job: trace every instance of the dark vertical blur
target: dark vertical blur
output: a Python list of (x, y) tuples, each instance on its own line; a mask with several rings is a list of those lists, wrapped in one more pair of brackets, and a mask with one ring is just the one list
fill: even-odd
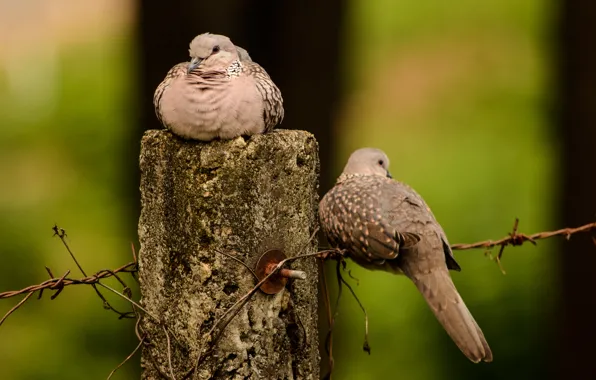
[[(592, 0), (563, 0), (560, 14), (560, 35), (558, 55), (559, 63), (559, 95), (560, 117), (558, 121), (558, 129), (562, 147), (562, 194), (559, 200), (563, 226), (577, 226), (594, 220), (596, 209), (596, 119), (596, 47), (594, 40), (596, 33), (596, 3)], [(560, 302), (558, 308), (558, 344), (556, 348), (556, 360), (558, 379), (596, 379), (596, 366), (594, 362), (594, 343), (596, 339), (596, 248), (587, 236), (577, 236), (561, 245), (559, 261), (560, 275)]]

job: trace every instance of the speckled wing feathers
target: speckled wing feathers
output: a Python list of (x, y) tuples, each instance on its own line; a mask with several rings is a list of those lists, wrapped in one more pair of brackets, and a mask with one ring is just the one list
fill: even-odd
[(263, 119), (265, 123), (265, 132), (269, 131), (282, 122), (284, 115), (283, 101), (281, 93), (279, 89), (271, 79), (264, 69), (259, 65), (251, 61), (243, 62), (243, 72), (254, 78), (257, 89), (263, 101)]
[[(388, 223), (392, 225), (397, 231), (406, 231), (420, 236), (424, 236), (430, 246), (429, 249), (444, 253), (441, 263), (445, 261), (449, 269), (461, 270), (454, 258), (445, 233), (440, 225), (436, 220), (430, 208), (418, 193), (409, 186), (401, 182), (389, 180), (384, 182), (382, 186), (383, 193), (386, 194), (386, 201), (385, 207), (392, 211), (387, 213)], [(425, 264), (427, 260), (421, 260), (421, 264)], [(434, 265), (434, 262), (428, 265)]]
[(153, 102), (156, 115), (160, 123), (164, 124), (163, 118), (160, 105), (162, 97), (164, 92), (174, 79), (175, 79), (186, 74), (186, 68), (189, 63), (188, 62), (184, 62), (176, 65), (171, 68), (167, 73), (164, 79), (158, 86), (154, 93)]
[(350, 248), (351, 257), (361, 264), (368, 262), (373, 264), (382, 265), (385, 260), (391, 260), (397, 258), (400, 248), (412, 247), (419, 241), (419, 237), (407, 231), (399, 231), (392, 226), (384, 214), (380, 195), (382, 183), (372, 176), (356, 179), (349, 179), (337, 185), (327, 193), (320, 204), (320, 211), (323, 228), (334, 244), (339, 247)]

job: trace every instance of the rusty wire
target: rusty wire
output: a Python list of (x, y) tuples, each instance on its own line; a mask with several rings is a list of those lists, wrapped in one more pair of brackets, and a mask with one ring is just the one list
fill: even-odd
[[(512, 231), (507, 236), (495, 241), (491, 240), (487, 240), (469, 244), (457, 244), (451, 245), (452, 250), (460, 250), (477, 249), (481, 248), (485, 249), (485, 254), (491, 257), (498, 265), (502, 273), (506, 274), (501, 262), (504, 250), (506, 246), (520, 246), (527, 242), (537, 245), (536, 240), (545, 239), (557, 236), (564, 236), (568, 241), (571, 237), (571, 235), (582, 232), (590, 232), (596, 229), (596, 222), (590, 223), (574, 228), (565, 228), (553, 231), (547, 231), (536, 233), (529, 235), (522, 233), (518, 233), (519, 219), (516, 217)], [(500, 247), (497, 255), (493, 257), (490, 251), (490, 249), (498, 246)], [(596, 246), (596, 238), (592, 237), (592, 241)]]
[[(24, 294), (26, 295), (0, 319), (0, 326), (4, 323), (8, 317), (23, 305), (32, 296), (37, 292), (38, 294), (38, 300), (42, 298), (44, 290), (48, 289), (54, 291), (50, 298), (52, 301), (62, 292), (65, 287), (72, 285), (90, 285), (102, 301), (104, 308), (112, 311), (119, 315), (119, 319), (124, 318), (137, 318), (137, 328), (140, 321), (140, 314), (136, 312), (135, 306), (146, 314), (148, 314), (143, 308), (131, 299), (132, 295), (132, 290), (128, 287), (119, 274), (128, 273), (136, 280), (137, 264), (136, 253), (133, 246), (133, 257), (134, 261), (113, 270), (108, 269), (99, 271), (92, 276), (88, 276), (71, 249), (67, 241), (67, 235), (65, 230), (54, 225), (52, 229), (55, 235), (59, 238), (74, 262), (84, 277), (80, 279), (69, 278), (70, 270), (68, 270), (60, 277), (55, 277), (50, 268), (45, 267), (50, 279), (36, 285), (32, 285), (16, 291), (9, 291), (0, 293), (0, 299), (10, 298)], [(121, 312), (113, 307), (98, 288), (98, 286), (102, 286), (130, 302), (132, 306), (133, 310), (129, 312)], [(115, 278), (123, 287), (122, 293), (119, 292), (107, 286), (100, 281), (111, 277)], [(132, 353), (109, 374), (108, 379), (125, 363), (134, 355), (146, 340), (144, 335), (140, 340), (139, 344)], [(169, 335), (167, 335), (168, 341), (169, 343)]]
[(507, 236), (498, 240), (487, 240), (469, 244), (452, 244), (451, 249), (461, 250), (465, 249), (486, 248), (492, 248), (498, 246), (502, 247), (507, 245), (518, 246), (528, 241), (535, 245), (536, 245), (536, 240), (547, 239), (556, 236), (563, 236), (568, 240), (575, 234), (579, 232), (589, 232), (596, 229), (596, 222), (585, 224), (582, 226), (574, 228), (563, 228), (559, 230), (539, 232), (531, 235), (522, 234), (517, 232), (517, 228), (519, 224), (519, 219), (515, 219), (512, 232)]
[(568, 241), (572, 235), (581, 232), (589, 232), (596, 229), (596, 222), (586, 224), (576, 228), (565, 228), (553, 231), (548, 231), (536, 233), (529, 235), (517, 232), (519, 221), (516, 217), (512, 232), (507, 236), (495, 241), (491, 240), (482, 241), (469, 244), (455, 244), (450, 246), (454, 250), (462, 250), (482, 248), (489, 249), (498, 246), (504, 247), (508, 245), (515, 246), (519, 246), (526, 242), (530, 242), (536, 246), (536, 240), (550, 238), (556, 236), (564, 236)]
[[(113, 270), (103, 270), (99, 271), (93, 275), (77, 279), (67, 277), (69, 272), (66, 272), (64, 276), (58, 277), (54, 277), (39, 284), (31, 285), (19, 290), (9, 291), (0, 293), (0, 299), (10, 298), (16, 296), (27, 293), (41, 292), (46, 289), (56, 290), (55, 296), (65, 287), (73, 285), (95, 285), (101, 280), (112, 277), (116, 277), (123, 285), (124, 283), (117, 275), (121, 273), (128, 273), (133, 274), (137, 272), (137, 262), (133, 261), (128, 263)], [(564, 236), (567, 240), (573, 235), (582, 232), (588, 232), (596, 230), (596, 222), (586, 224), (576, 228), (566, 228), (553, 231), (548, 231), (540, 232), (529, 235), (517, 232), (517, 227), (519, 222), (516, 218), (513, 231), (509, 235), (498, 240), (488, 240), (467, 244), (455, 244), (451, 245), (452, 250), (485, 249), (489, 249), (499, 246), (502, 248), (509, 245), (514, 246), (519, 246), (526, 242), (530, 242), (535, 245), (537, 240), (550, 238), (557, 236)], [(335, 250), (326, 250), (320, 252), (320, 257), (324, 259), (333, 258), (328, 255), (335, 253)], [(47, 267), (46, 269), (50, 274), (52, 273)]]
[(8, 291), (0, 293), (0, 299), (8, 298), (20, 295), (26, 293), (34, 293), (38, 291), (41, 293), (44, 289), (56, 290), (56, 293), (61, 292), (64, 287), (72, 285), (86, 285), (97, 284), (100, 280), (112, 277), (119, 273), (133, 273), (137, 271), (136, 264), (135, 262), (131, 262), (113, 270), (103, 270), (96, 273), (94, 275), (78, 279), (73, 279), (63, 276), (59, 278), (52, 278), (36, 285), (31, 285), (19, 290), (12, 291)]

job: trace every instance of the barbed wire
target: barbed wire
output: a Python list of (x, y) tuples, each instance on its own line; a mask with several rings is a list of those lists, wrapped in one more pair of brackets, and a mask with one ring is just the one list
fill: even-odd
[[(41, 298), (45, 289), (56, 290), (51, 299), (55, 299), (65, 287), (73, 285), (87, 285), (96, 284), (101, 280), (116, 276), (122, 284), (122, 280), (118, 275), (118, 273), (137, 273), (137, 262), (131, 262), (113, 270), (102, 270), (91, 276), (85, 277), (78, 279), (74, 279), (66, 277), (71, 271), (67, 271), (61, 278), (52, 278), (36, 285), (31, 285), (19, 290), (11, 291), (0, 293), (0, 299), (14, 297), (26, 293), (34, 293), (39, 291), (38, 299)], [(50, 274), (52, 276), (50, 269), (46, 267), (46, 269)]]
[[(112, 270), (108, 269), (101, 270), (88, 277), (68, 244), (66, 231), (56, 225), (52, 228), (55, 236), (60, 239), (84, 277), (77, 279), (69, 278), (70, 270), (66, 271), (62, 276), (56, 277), (48, 267), (44, 267), (51, 278), (42, 283), (28, 286), (20, 290), (8, 291), (0, 293), (0, 300), (14, 297), (25, 294), (25, 296), (0, 319), (0, 326), (5, 322), (7, 318), (29, 300), (34, 294), (39, 293), (37, 299), (41, 299), (46, 288), (54, 292), (49, 299), (54, 300), (66, 287), (76, 285), (91, 285), (103, 302), (103, 307), (118, 314), (119, 318), (136, 318), (135, 332), (140, 341), (132, 353), (109, 374), (108, 379), (137, 352), (142, 345), (151, 344), (148, 334), (139, 327), (141, 315), (137, 311), (141, 311), (161, 326), (167, 343), (168, 357), (167, 367), (169, 374), (164, 373), (157, 364), (152, 361), (152, 365), (166, 378), (174, 379), (173, 369), (171, 359), (170, 335), (177, 341), (176, 336), (157, 317), (152, 315), (132, 299), (132, 292), (120, 275), (129, 273), (137, 282), (138, 262), (136, 252), (132, 244), (133, 261)], [(591, 232), (596, 230), (596, 222), (590, 223), (574, 228), (565, 228), (553, 231), (547, 231), (530, 234), (518, 233), (519, 219), (516, 219), (512, 231), (507, 236), (497, 240), (488, 240), (465, 244), (454, 244), (450, 246), (454, 250), (485, 249), (489, 255), (492, 248), (499, 247), (499, 252), (494, 258), (504, 274), (501, 264), (501, 260), (505, 246), (520, 246), (527, 242), (537, 245), (535, 241), (563, 235), (568, 241), (572, 235), (583, 232)], [(220, 319), (215, 325), (211, 332), (216, 337), (207, 336), (207, 346), (200, 352), (195, 365), (191, 367), (184, 377), (188, 377), (195, 371), (207, 352), (211, 349), (231, 320), (241, 307), (246, 304), (266, 278), (261, 281), (248, 293), (240, 299), (228, 310), (224, 313), (224, 317), (232, 312), (230, 316)], [(132, 306), (132, 311), (124, 312), (119, 311), (112, 306), (98, 289), (98, 285), (116, 294), (129, 302)], [(317, 256), (320, 260), (335, 259), (343, 259), (345, 251), (334, 249), (328, 249), (312, 254), (305, 254), (285, 260), (277, 266), (276, 270), (280, 269), (284, 262), (301, 258)], [(123, 287), (122, 293), (100, 282), (113, 276)], [(596, 246), (596, 237), (592, 236), (592, 240)], [(251, 268), (239, 261), (246, 267), (254, 274)], [(361, 305), (364, 312), (366, 317), (366, 312)]]
[[(67, 277), (70, 271), (67, 271), (62, 277), (55, 277), (49, 268), (45, 268), (51, 278), (39, 284), (31, 285), (19, 290), (9, 291), (0, 293), (0, 299), (11, 298), (22, 294), (40, 292), (38, 297), (40, 299), (45, 289), (56, 290), (52, 299), (54, 299), (65, 287), (73, 285), (91, 285), (96, 284), (101, 280), (114, 277), (124, 286), (127, 287), (125, 282), (117, 275), (123, 273), (136, 274), (138, 269), (136, 260), (112, 270), (107, 269), (101, 270), (90, 276), (77, 279)], [(452, 250), (487, 249), (495, 248), (500, 245), (501, 249), (509, 245), (514, 246), (520, 246), (525, 243), (529, 242), (535, 245), (537, 240), (545, 239), (557, 236), (562, 236), (569, 240), (572, 235), (582, 232), (588, 232), (596, 230), (596, 222), (590, 223), (574, 228), (565, 228), (553, 231), (548, 231), (540, 232), (529, 235), (517, 232), (519, 219), (516, 219), (513, 230), (509, 235), (497, 240), (488, 240), (464, 244), (455, 244), (451, 245)], [(327, 250), (321, 253), (322, 258), (330, 258), (329, 253), (334, 251)], [(596, 238), (592, 237), (592, 238), (596, 245)]]
[[(507, 236), (496, 241), (490, 240), (483, 241), (467, 244), (455, 244), (450, 246), (454, 250), (462, 250), (482, 248), (492, 248), (498, 246), (504, 247), (508, 245), (515, 246), (519, 246), (526, 242), (530, 242), (536, 246), (536, 240), (545, 239), (557, 236), (563, 236), (568, 240), (575, 234), (581, 232), (589, 232), (596, 229), (596, 222), (586, 224), (576, 228), (565, 228), (553, 231), (540, 232), (529, 235), (521, 233), (517, 233), (519, 223), (519, 219), (516, 218), (512, 232)], [(593, 241), (596, 243), (596, 238), (593, 237)]]
[[(468, 244), (457, 244), (451, 245), (451, 250), (486, 249), (485, 253), (496, 261), (502, 273), (506, 274), (501, 262), (504, 250), (506, 246), (520, 246), (527, 242), (537, 245), (537, 240), (545, 239), (557, 236), (562, 236), (569, 240), (572, 235), (582, 232), (590, 232), (596, 229), (596, 222), (589, 223), (575, 228), (565, 228), (553, 231), (548, 231), (540, 232), (529, 235), (522, 233), (518, 233), (519, 219), (516, 217), (512, 231), (507, 236), (495, 241), (491, 240), (487, 240)], [(497, 255), (492, 257), (490, 250), (498, 246), (500, 247)], [(596, 238), (592, 235), (592, 241), (596, 246)]]

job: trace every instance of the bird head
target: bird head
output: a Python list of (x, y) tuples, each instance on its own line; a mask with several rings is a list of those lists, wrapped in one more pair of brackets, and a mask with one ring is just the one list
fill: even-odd
[(349, 158), (347, 163), (343, 171), (342, 175), (350, 175), (354, 174), (363, 175), (377, 175), (385, 177), (392, 178), (388, 170), (389, 164), (389, 160), (386, 154), (381, 150), (373, 148), (362, 148), (353, 152)]
[(187, 73), (191, 73), (195, 69), (199, 68), (205, 71), (210, 70), (222, 70), (227, 68), (234, 61), (239, 59), (239, 54), (237, 48), (227, 36), (205, 33), (197, 36), (191, 41), (189, 51), (191, 61), (188, 66)]

